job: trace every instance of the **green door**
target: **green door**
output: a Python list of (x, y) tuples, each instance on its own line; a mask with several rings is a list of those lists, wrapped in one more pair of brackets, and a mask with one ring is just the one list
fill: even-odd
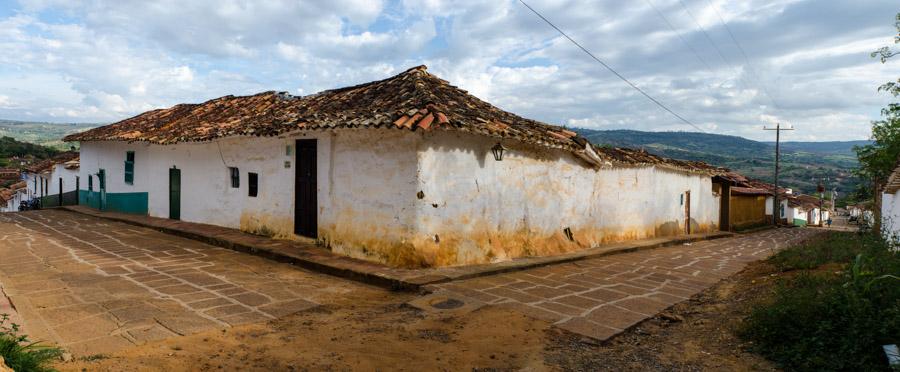
[(180, 185), (181, 173), (179, 169), (173, 168), (169, 170), (169, 218), (177, 220), (180, 219), (180, 209), (181, 205), (180, 200)]
[(98, 176), (100, 200), (99, 207), (100, 210), (106, 210), (106, 177), (105, 169), (99, 169), (97, 176)]

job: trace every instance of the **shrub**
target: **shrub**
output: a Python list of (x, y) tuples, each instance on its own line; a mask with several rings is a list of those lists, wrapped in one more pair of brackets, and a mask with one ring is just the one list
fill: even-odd
[(806, 269), (829, 263), (844, 263), (844, 270), (836, 274), (833, 270), (821, 271), (804, 271), (777, 284), (771, 300), (756, 304), (740, 331), (742, 336), (755, 342), (755, 349), (787, 370), (889, 370), (881, 345), (900, 343), (900, 255), (889, 250), (884, 242), (878, 239), (859, 235), (832, 233), (825, 239), (789, 249), (771, 258), (780, 267)]
[(2, 356), (7, 366), (18, 372), (33, 372), (56, 371), (48, 365), (53, 361), (60, 358), (62, 354), (62, 350), (58, 348), (42, 345), (38, 342), (33, 342), (28, 339), (26, 335), (20, 334), (18, 325), (9, 322), (9, 318), (7, 314), (0, 314), (0, 356)]

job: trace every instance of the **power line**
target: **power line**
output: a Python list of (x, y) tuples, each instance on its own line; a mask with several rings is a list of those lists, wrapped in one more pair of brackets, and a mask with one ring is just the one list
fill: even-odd
[(775, 107), (780, 110), (780, 107), (770, 94), (766, 85), (759, 77), (752, 67), (749, 59), (745, 51), (735, 36), (714, 4), (709, 0), (706, 1), (717, 16), (742, 56), (744, 58), (745, 64), (750, 71), (754, 76), (755, 79), (760, 82), (760, 85), (766, 95), (772, 102)]
[[(681, 6), (696, 25), (717, 53), (729, 68), (732, 68), (738, 71), (734, 64), (727, 58), (719, 47), (700, 23), (683, 1), (684, 0), (678, 0)], [(763, 94), (770, 100), (775, 108), (780, 109), (779, 105), (769, 93), (767, 88), (763, 85), (761, 85)], [(750, 87), (746, 80), (738, 73), (738, 78), (744, 87), (746, 88)], [(746, 68), (750, 69), (749, 64)]]
[(573, 39), (558, 27), (545, 17), (529, 5), (523, 0), (518, 0), (526, 7), (554, 29), (601, 65), (618, 77), (620, 79), (639, 92), (648, 99), (685, 123), (690, 125), (699, 131), (707, 134), (707, 132), (667, 107), (644, 91), (597, 57), (580, 44)]
[(681, 41), (695, 56), (708, 70), (712, 71), (712, 67), (702, 58), (695, 48), (688, 43), (681, 34), (661, 11), (653, 4), (651, 0), (644, 0), (657, 14), (668, 26), (677, 36)]

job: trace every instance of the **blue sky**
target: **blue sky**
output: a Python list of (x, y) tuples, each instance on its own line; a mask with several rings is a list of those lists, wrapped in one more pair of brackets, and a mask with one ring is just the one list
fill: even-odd
[[(506, 110), (554, 124), (599, 129), (696, 130), (658, 108), (566, 41), (517, 1), (373, 0), (285, 1), (208, 1), (2, 0), (0, 12), (0, 119), (66, 122), (114, 122), (147, 110), (188, 102), (198, 102), (229, 94), (251, 94), (272, 89), (299, 95), (388, 77), (414, 65), (427, 64), (429, 71)], [(900, 60), (882, 64), (868, 56), (871, 51), (893, 42), (893, 17), (900, 8), (892, 1), (710, 0), (575, 1), (535, 0), (528, 1), (583, 45), (669, 107), (708, 132), (768, 140), (772, 133), (760, 131), (762, 125), (778, 121), (796, 126), (787, 140), (847, 140), (868, 138), (869, 124), (891, 97), (876, 92), (877, 85), (900, 76)]]

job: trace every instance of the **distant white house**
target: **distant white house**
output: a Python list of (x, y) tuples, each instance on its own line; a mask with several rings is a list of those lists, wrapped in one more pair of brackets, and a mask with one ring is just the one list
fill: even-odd
[(564, 253), (611, 242), (718, 230), (723, 206), (720, 186), (712, 180), (719, 170), (706, 164), (665, 159), (635, 150), (596, 147), (572, 131), (505, 112), (428, 73), (422, 65), (385, 80), (299, 97), (273, 92), (241, 97), (225, 96), (200, 104), (185, 104), (154, 111), (65, 138), (81, 142), (80, 201), (94, 208), (218, 225), (286, 239), (316, 238), (338, 253), (399, 266), (439, 266), (493, 262), (519, 257)]
[(75, 152), (65, 152), (52, 158), (41, 161), (26, 168), (23, 174), (27, 189), (26, 194), (27, 200), (36, 199), (41, 199), (42, 205), (47, 206), (55, 206), (60, 204), (60, 196), (65, 204), (76, 204), (79, 179), (79, 154)]
[(0, 189), (0, 212), (14, 212), (19, 210), (19, 207), (22, 201), (26, 200), (27, 194), (27, 187), (24, 181), (10, 185), (9, 187)]

